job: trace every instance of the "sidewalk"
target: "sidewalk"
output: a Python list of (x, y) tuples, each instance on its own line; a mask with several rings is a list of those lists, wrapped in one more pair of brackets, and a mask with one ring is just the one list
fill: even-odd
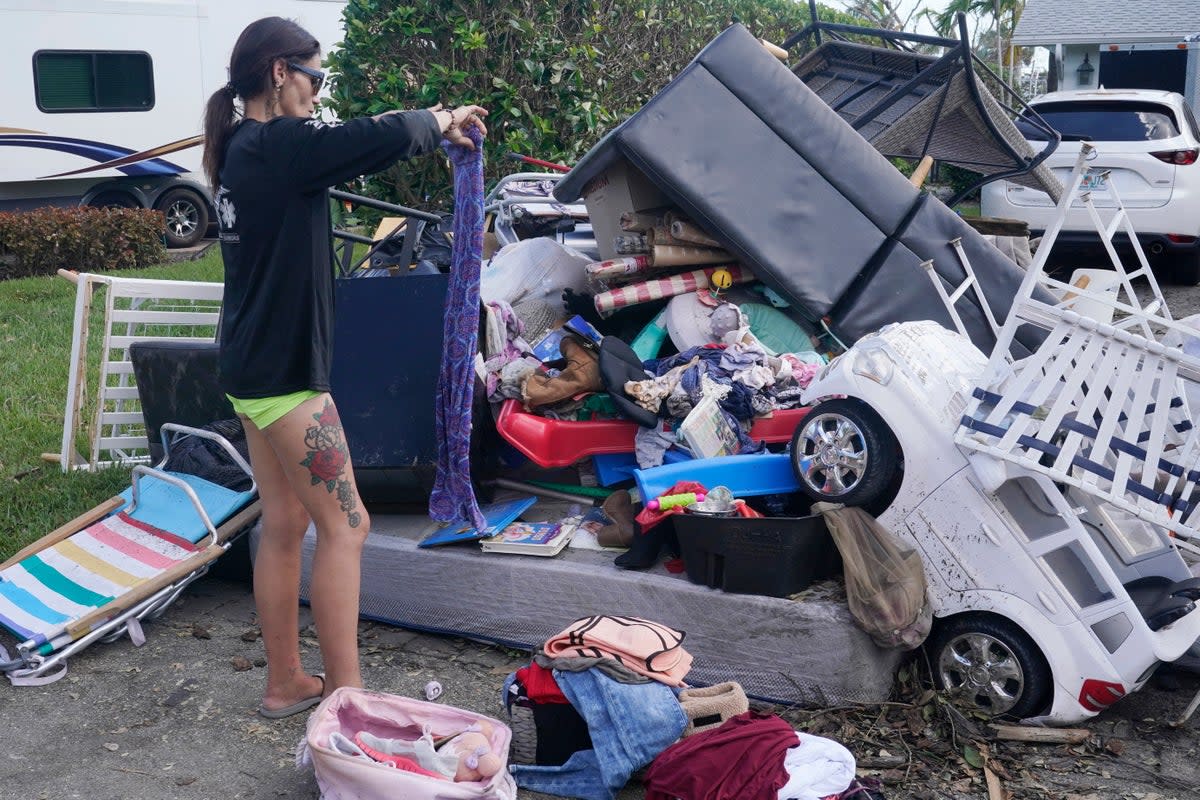
[[(164, 800), (234, 800), (238, 798), (318, 798), (311, 770), (298, 771), (294, 765), (295, 745), (303, 737), (305, 713), (282, 721), (266, 721), (255, 714), (265, 677), (263, 646), (256, 634), (252, 597), (248, 585), (208, 576), (196, 582), (160, 619), (145, 624), (146, 644), (136, 649), (127, 638), (108, 644), (95, 644), (69, 661), (67, 676), (45, 687), (15, 687), (0, 681), (0, 712), (6, 732), (0, 770), (0, 797), (27, 800)], [(420, 634), (365, 621), (359, 625), (365, 684), (371, 688), (421, 698), (427, 681), (438, 680), (445, 689), (440, 701), (504, 719), (499, 699), (503, 677), (528, 662), (528, 655), (454, 638)], [(315, 637), (308, 627), (302, 637), (302, 657), (308, 669), (320, 669)], [(631, 783), (618, 800), (642, 797), (640, 787)], [(541, 800), (545, 795), (521, 791), (520, 800)], [(302, 624), (309, 622), (308, 608), (301, 609)]]

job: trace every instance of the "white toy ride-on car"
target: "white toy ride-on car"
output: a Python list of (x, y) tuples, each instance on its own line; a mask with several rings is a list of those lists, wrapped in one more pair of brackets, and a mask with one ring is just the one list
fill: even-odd
[(923, 557), (936, 623), (926, 646), (937, 682), (991, 714), (1022, 718), (1038, 716), (1057, 724), (1080, 722), (1144, 685), (1160, 663), (1177, 659), (1200, 637), (1200, 613), (1194, 609), (1200, 585), (1164, 531), (1073, 487), (1059, 485), (1041, 473), (959, 448), (954, 437), (989, 362), (966, 338), (931, 321), (894, 324), (864, 338), (825, 367), (806, 391), (805, 401), (816, 405), (793, 436), (792, 460), (803, 490), (813, 499), (887, 509), (878, 514), (880, 523), (918, 549)]

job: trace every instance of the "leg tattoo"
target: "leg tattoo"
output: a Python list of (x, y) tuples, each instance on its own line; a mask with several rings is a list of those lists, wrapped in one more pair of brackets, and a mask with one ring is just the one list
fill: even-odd
[(317, 424), (308, 428), (305, 433), (305, 445), (310, 450), (301, 464), (310, 470), (312, 485), (323, 484), (328, 492), (335, 492), (342, 510), (347, 513), (350, 526), (356, 529), (362, 518), (356, 510), (355, 494), (351, 483), (344, 474), (349, 462), (349, 456), (338, 414), (332, 402), (327, 400), (323, 412), (312, 415)]

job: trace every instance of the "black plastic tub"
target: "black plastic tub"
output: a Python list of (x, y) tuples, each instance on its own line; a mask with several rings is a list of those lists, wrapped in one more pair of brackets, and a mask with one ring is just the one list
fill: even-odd
[(837, 574), (841, 567), (840, 556), (821, 516), (748, 518), (699, 516), (685, 513), (673, 516), (673, 520), (687, 575), (691, 581), (729, 592), (783, 597), (802, 591), (815, 581)]

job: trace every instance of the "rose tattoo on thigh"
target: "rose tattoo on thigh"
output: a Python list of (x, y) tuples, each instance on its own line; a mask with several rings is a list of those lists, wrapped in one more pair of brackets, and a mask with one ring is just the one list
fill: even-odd
[(307, 428), (305, 434), (305, 445), (308, 449), (308, 454), (301, 464), (309, 469), (312, 486), (323, 484), (328, 492), (335, 493), (342, 509), (347, 515), (350, 526), (355, 529), (361, 521), (361, 516), (356, 510), (356, 498), (350, 481), (344, 474), (349, 461), (348, 449), (336, 407), (327, 399), (323, 412), (312, 415), (317, 424)]

